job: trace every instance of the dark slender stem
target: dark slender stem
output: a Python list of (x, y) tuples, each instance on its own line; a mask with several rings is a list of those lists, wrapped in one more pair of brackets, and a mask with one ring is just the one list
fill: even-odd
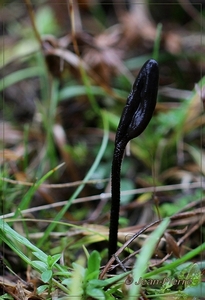
[(124, 143), (116, 144), (115, 146), (112, 164), (111, 181), (111, 194), (112, 192), (110, 219), (109, 241), (108, 254), (110, 259), (112, 256), (117, 250), (117, 246), (118, 226), (119, 217), (120, 205), (120, 177), (121, 167), (124, 151), (127, 143), (125, 141)]
[(135, 81), (131, 92), (129, 95), (120, 120), (117, 131), (115, 141), (115, 146), (112, 164), (112, 188), (111, 211), (110, 220), (109, 243), (108, 250), (110, 259), (117, 250), (117, 244), (118, 226), (120, 206), (120, 174), (122, 161), (125, 148), (128, 142), (142, 133), (150, 121), (155, 108), (158, 88), (159, 71), (157, 62), (151, 59), (145, 63), (140, 71), (138, 76)]

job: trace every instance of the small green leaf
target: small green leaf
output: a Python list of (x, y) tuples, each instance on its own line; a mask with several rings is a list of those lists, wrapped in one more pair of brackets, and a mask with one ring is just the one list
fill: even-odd
[(99, 252), (98, 252), (94, 250), (90, 255), (89, 259), (88, 260), (88, 267), (86, 271), (86, 279), (88, 280), (93, 279), (97, 279), (99, 275), (100, 269), (100, 264), (101, 258)]
[(126, 272), (121, 274), (120, 274), (104, 280), (96, 279), (90, 280), (88, 284), (89, 285), (93, 287), (105, 287), (113, 285), (119, 282), (127, 276), (130, 272)]
[(63, 280), (62, 281), (61, 283), (66, 286), (68, 286), (72, 284), (72, 278), (67, 278)]
[(55, 16), (53, 11), (51, 7), (50, 6), (46, 6), (37, 11), (36, 16), (36, 22), (38, 29), (38, 30), (40, 33), (41, 34), (47, 34), (56, 33), (58, 30), (57, 22), (55, 20)]
[(189, 296), (196, 297), (204, 297), (205, 293), (205, 282), (200, 283), (199, 285), (190, 287), (190, 286), (184, 289), (183, 293), (184, 293)]
[(91, 273), (88, 273), (88, 270), (85, 271), (87, 271), (86, 274), (86, 280), (89, 281), (93, 279), (97, 279), (99, 276), (99, 269), (97, 269)]
[(47, 270), (47, 266), (44, 262), (40, 261), (32, 261), (32, 266), (37, 269), (41, 271), (42, 272), (46, 271)]
[(93, 279), (94, 280), (90, 280), (88, 283), (88, 286), (93, 288), (96, 287), (94, 288), (99, 287), (97, 288), (101, 287), (105, 287), (107, 284), (107, 280)]
[(39, 252), (35, 251), (37, 252), (32, 252), (32, 253), (35, 257), (39, 259), (39, 261), (41, 261), (45, 263), (46, 265), (47, 261), (48, 258), (46, 257), (48, 256), (42, 255), (40, 251)]
[(42, 285), (37, 288), (37, 293), (40, 294), (44, 292), (48, 287), (48, 285)]
[(88, 295), (95, 299), (103, 300), (105, 299), (105, 295), (103, 291), (100, 289), (88, 287), (86, 290), (87, 295)]
[(53, 267), (56, 262), (60, 259), (61, 255), (62, 254), (56, 254), (52, 256), (49, 255), (47, 259), (48, 267), (51, 268)]
[(13, 300), (13, 297), (12, 297), (8, 294), (7, 293), (5, 294), (1, 296), (0, 295), (0, 300), (6, 299), (7, 300)]
[(82, 277), (83, 278), (85, 274), (85, 268), (82, 266), (76, 263), (72, 263), (72, 265), (75, 271), (76, 270), (77, 271), (78, 269), (78, 271)]
[(44, 271), (41, 275), (41, 278), (44, 283), (45, 283), (49, 282), (52, 277), (53, 273), (52, 270), (48, 270)]

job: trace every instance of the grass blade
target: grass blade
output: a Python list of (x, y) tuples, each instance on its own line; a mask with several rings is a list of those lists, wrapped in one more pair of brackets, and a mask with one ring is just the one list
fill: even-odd
[(30, 202), (32, 198), (32, 197), (42, 183), (49, 177), (58, 169), (63, 165), (65, 164), (63, 163), (61, 164), (55, 168), (51, 170), (46, 174), (31, 187), (25, 195), (22, 200), (18, 207), (18, 208), (15, 213), (14, 218), (15, 218), (20, 214), (21, 210), (28, 208)]
[(84, 179), (84, 183), (81, 184), (76, 190), (68, 201), (67, 203), (56, 216), (53, 223), (50, 224), (45, 232), (44, 236), (39, 240), (38, 244), (39, 248), (46, 240), (50, 233), (51, 232), (53, 231), (56, 226), (56, 222), (60, 220), (71, 205), (73, 201), (79, 194), (84, 187), (87, 180), (89, 180), (94, 172), (98, 166), (101, 160), (105, 150), (106, 149), (109, 135), (107, 114), (102, 112), (102, 115), (104, 127), (104, 134), (102, 142), (101, 147), (95, 160), (93, 164)]
[[(160, 238), (166, 229), (169, 223), (169, 219), (167, 218), (168, 219), (164, 219), (154, 232), (152, 232), (145, 242), (141, 250), (135, 265), (134, 267), (133, 276), (135, 282), (139, 282), (140, 279), (144, 274), (148, 266), (149, 261)], [(133, 284), (131, 290), (130, 288), (129, 296), (129, 300), (136, 299), (136, 295), (140, 295), (141, 284)]]

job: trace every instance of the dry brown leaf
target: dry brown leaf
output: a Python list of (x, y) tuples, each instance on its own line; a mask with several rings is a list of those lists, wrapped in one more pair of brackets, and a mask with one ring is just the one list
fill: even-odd
[(0, 150), (0, 163), (2, 163), (4, 161), (17, 161), (21, 156), (14, 151), (13, 151), (9, 149), (3, 149), (5, 150)]
[(18, 300), (40, 300), (45, 299), (39, 296), (33, 291), (28, 290), (28, 286), (27, 288), (26, 283), (25, 284), (19, 280), (16, 282), (10, 280), (8, 275), (7, 278), (4, 274), (4, 276), (0, 276), (0, 286), (10, 295), (15, 299)]
[(184, 234), (187, 230), (188, 226), (186, 226), (182, 229), (171, 229), (166, 231), (170, 234), (180, 234), (178, 235)]
[(17, 181), (26, 182), (28, 178), (27, 177), (26, 173), (22, 172), (18, 171), (20, 172), (15, 172), (14, 174), (15, 178)]
[(130, 13), (126, 13), (122, 15), (121, 20), (123, 27), (124, 42), (123, 44), (128, 46), (130, 47), (133, 43), (135, 44), (140, 41), (154, 41), (156, 34), (156, 26), (150, 16), (146, 5), (142, 4), (144, 5), (136, 4), (138, 5), (133, 5), (133, 8), (132, 8)]
[(122, 35), (120, 28), (121, 27), (117, 25), (111, 28), (110, 28), (103, 33), (93, 38), (92, 45), (87, 46), (83, 52), (83, 58), (86, 63), (98, 74), (100, 74), (104, 81), (109, 84), (114, 74), (119, 73), (125, 74), (133, 82), (133, 77), (132, 75), (125, 66), (122, 61), (122, 58), (124, 54), (124, 50), (120, 49), (118, 45)]
[(177, 34), (170, 31), (166, 31), (163, 36), (164, 40), (165, 47), (167, 51), (173, 54), (176, 54), (181, 52), (182, 45), (181, 44), (181, 37)]
[(164, 236), (166, 240), (166, 243), (167, 253), (173, 253), (174, 256), (178, 258), (180, 257), (180, 249), (172, 235), (166, 232), (165, 231)]
[(20, 130), (15, 129), (12, 125), (7, 122), (1, 122), (0, 125), (0, 140), (3, 141), (4, 145), (11, 144), (9, 145), (14, 145), (20, 141), (22, 140), (23, 134)]

